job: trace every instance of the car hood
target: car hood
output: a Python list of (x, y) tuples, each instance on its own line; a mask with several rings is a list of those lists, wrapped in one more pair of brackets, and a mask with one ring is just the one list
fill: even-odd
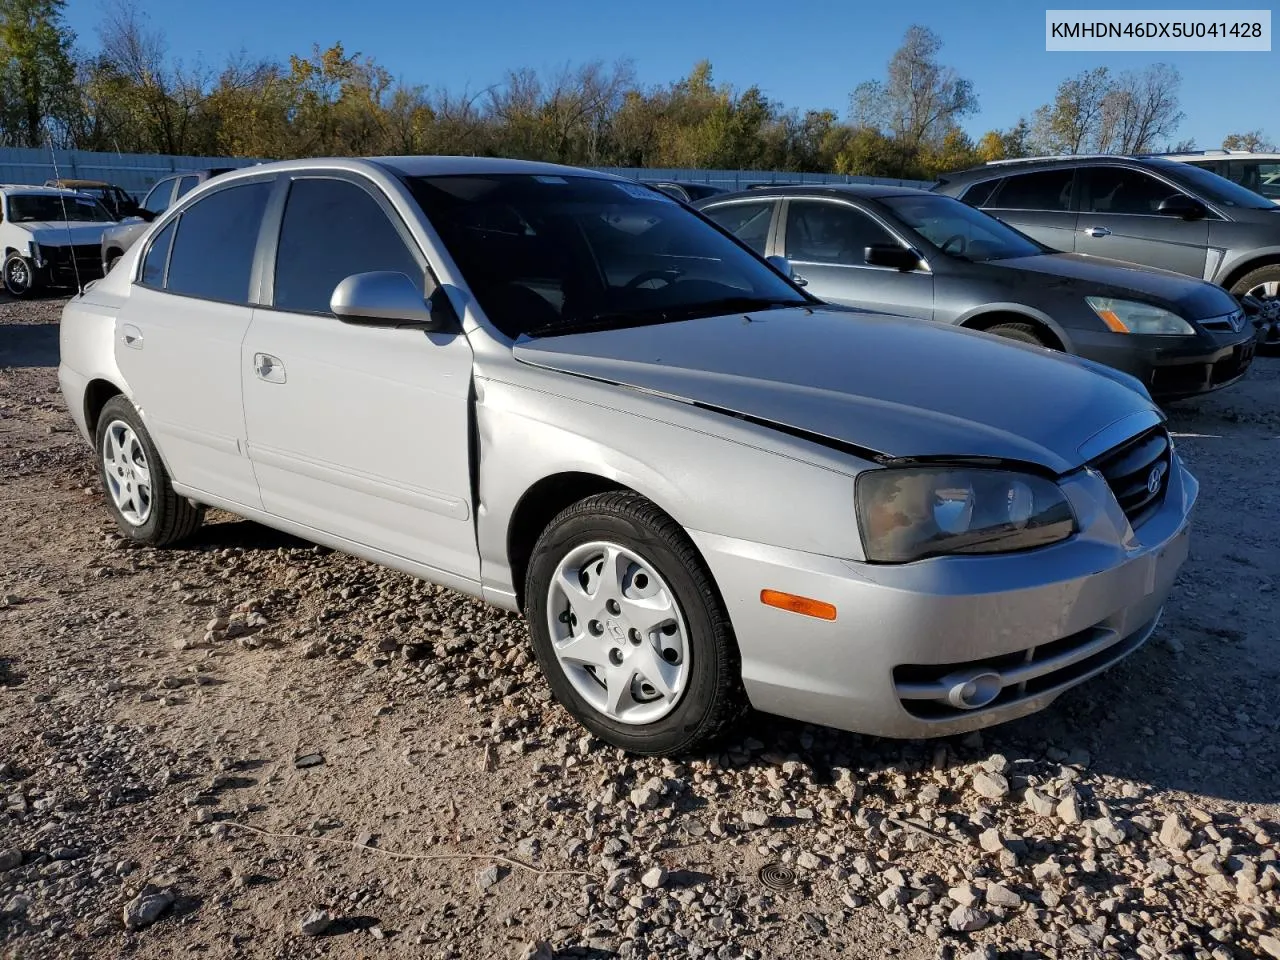
[(1077, 293), (1082, 298), (1089, 295), (1136, 299), (1170, 309), (1187, 319), (1198, 320), (1227, 315), (1240, 307), (1222, 287), (1177, 273), (1104, 258), (1072, 253), (1057, 253), (986, 262), (985, 266), (1004, 275), (1018, 274), (1046, 292)]
[(99, 243), (105, 229), (113, 225), (106, 223), (39, 221), (37, 222), (23, 222), (12, 224), (29, 232), (34, 240), (43, 246), (65, 246), (69, 244), (77, 244)]
[(1159, 415), (1137, 380), (1091, 362), (953, 327), (875, 314), (795, 308), (518, 341), (513, 352), (520, 362), (673, 397), (855, 448), (855, 452), (872, 459), (927, 458), (995, 458), (1036, 464), (1060, 474), (1081, 465), (1086, 441), (1117, 421), (1141, 413)]

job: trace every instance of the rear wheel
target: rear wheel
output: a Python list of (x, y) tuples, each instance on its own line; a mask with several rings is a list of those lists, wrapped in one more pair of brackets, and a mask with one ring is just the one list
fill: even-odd
[(638, 754), (677, 754), (693, 750), (715, 738), (743, 710), (739, 662), (732, 630), (712, 580), (684, 531), (649, 501), (631, 492), (613, 492), (593, 496), (565, 510), (548, 525), (534, 549), (526, 582), (526, 612), (538, 661), (557, 700), (595, 735), (616, 746)]
[(99, 417), (96, 430), (96, 444), (100, 477), (107, 497), (108, 508), (121, 531), (131, 540), (153, 546), (167, 546), (190, 536), (203, 522), (203, 509), (174, 492), (164, 466), (136, 410), (123, 396), (114, 396), (105, 404)]
[(987, 328), (984, 332), (1022, 343), (1046, 347), (1052, 346), (1040, 332), (1036, 326), (1030, 323), (1018, 322), (1000, 323)]

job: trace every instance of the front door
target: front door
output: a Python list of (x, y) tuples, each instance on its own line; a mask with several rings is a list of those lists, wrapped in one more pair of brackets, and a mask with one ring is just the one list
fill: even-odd
[(272, 178), (229, 186), (206, 195), (171, 219), (149, 242), (131, 292), (116, 318), (115, 357), (135, 402), (176, 483), (240, 504), (258, 508), (260, 501), (255, 475), (247, 456), (241, 395), (241, 345), (251, 321), (250, 297), (255, 249)]
[(402, 271), (425, 289), (428, 265), (396, 213), (377, 188), (358, 177), (304, 175), (280, 186), (287, 191), (270, 289), (254, 316), (240, 356), (249, 451), (267, 512), (455, 575), (479, 579), (470, 478), (470, 409), (472, 353), (464, 334), (355, 325), (341, 321), (328, 309), (333, 289), (348, 275), (371, 271)]
[(779, 245), (792, 265), (796, 276), (806, 281), (806, 291), (825, 301), (898, 315), (932, 319), (934, 308), (933, 276), (926, 270), (905, 271), (865, 263), (865, 248), (874, 245), (903, 246), (902, 242), (866, 212), (844, 201), (820, 199), (792, 199), (787, 201)]
[(1077, 252), (1168, 270), (1203, 279), (1206, 265), (1209, 225), (1208, 218), (1189, 220), (1157, 212), (1161, 201), (1180, 192), (1177, 188), (1141, 170), (1118, 166), (1098, 166), (1082, 170), (1083, 184), (1075, 248)]

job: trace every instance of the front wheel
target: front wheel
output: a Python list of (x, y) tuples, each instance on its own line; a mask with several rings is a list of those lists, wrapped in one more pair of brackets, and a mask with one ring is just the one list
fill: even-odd
[(108, 508), (121, 531), (131, 540), (153, 546), (167, 546), (190, 536), (203, 522), (203, 509), (175, 493), (154, 444), (134, 407), (123, 396), (115, 396), (106, 403), (98, 420), (96, 431), (96, 443), (100, 478), (107, 496)]
[(6, 291), (15, 298), (22, 298), (31, 293), (35, 285), (35, 275), (31, 262), (17, 252), (12, 252), (6, 258), (3, 265), (3, 280)]
[(984, 332), (1022, 343), (1044, 347), (1050, 346), (1040, 334), (1034, 324), (1018, 322), (1009, 322), (994, 325), (986, 328)]
[(682, 528), (650, 502), (631, 492), (595, 495), (565, 510), (546, 528), (535, 547), (526, 579), (526, 612), (538, 661), (557, 700), (596, 736), (630, 752), (647, 755), (686, 753), (711, 741), (743, 710), (739, 660), (732, 630), (712, 580)]

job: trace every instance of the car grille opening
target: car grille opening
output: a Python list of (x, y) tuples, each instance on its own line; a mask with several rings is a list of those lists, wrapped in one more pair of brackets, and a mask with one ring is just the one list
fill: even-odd
[(1168, 487), (1172, 464), (1172, 447), (1167, 430), (1163, 426), (1154, 428), (1127, 441), (1091, 462), (1090, 466), (1104, 478), (1134, 529), (1160, 506)]
[[(1074, 685), (1119, 661), (1141, 646), (1154, 631), (1159, 619), (1158, 615), (1124, 637), (1114, 630), (1103, 627), (1093, 627), (1051, 642), (1003, 656), (961, 663), (921, 665), (909, 664), (896, 666), (893, 671), (895, 690), (903, 709), (917, 719), (939, 721), (979, 715)], [(966, 706), (964, 696), (956, 696), (969, 678), (980, 678), (983, 684), (998, 687), (998, 693), (982, 698), (978, 707)]]
[(62, 286), (75, 286), (78, 279), (81, 284), (103, 277), (103, 268), (101, 260), (101, 249), (99, 244), (75, 244), (77, 245), (42, 246), (41, 252), (48, 266), (50, 278), (55, 284)]

